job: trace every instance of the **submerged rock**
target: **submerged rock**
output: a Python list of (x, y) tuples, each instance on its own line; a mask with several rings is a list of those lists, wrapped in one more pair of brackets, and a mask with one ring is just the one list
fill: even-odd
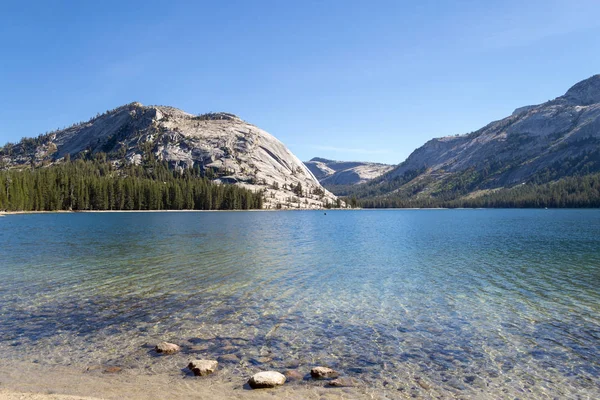
[(287, 370), (283, 373), (287, 380), (292, 381), (297, 381), (305, 379), (303, 374), (296, 370)]
[(357, 383), (354, 379), (350, 378), (338, 378), (333, 380), (328, 383), (330, 386), (337, 387), (356, 387)]
[(415, 379), (417, 383), (422, 389), (426, 390), (430, 390), (431, 388), (431, 386), (426, 382), (419, 377), (415, 377)]
[(259, 365), (267, 363), (272, 361), (272, 358), (268, 357), (254, 357), (249, 360), (250, 363), (254, 365)]
[(251, 388), (255, 389), (264, 388), (271, 388), (285, 384), (286, 378), (283, 374), (275, 371), (264, 371), (256, 374), (251, 377), (248, 382)]
[(299, 367), (300, 365), (300, 361), (296, 360), (289, 360), (285, 365), (286, 368), (295, 369)]
[(197, 376), (205, 376), (211, 374), (215, 372), (218, 366), (218, 361), (214, 360), (195, 360), (188, 363), (188, 368)]
[(339, 376), (338, 372), (332, 369), (327, 367), (323, 367), (319, 366), (311, 369), (311, 376), (316, 379), (336, 378)]
[(155, 350), (157, 353), (168, 354), (173, 354), (179, 352), (181, 348), (177, 345), (172, 343), (164, 342), (162, 342), (157, 345), (156, 344)]
[(235, 354), (224, 354), (226, 355), (219, 356), (218, 359), (219, 362), (229, 362), (236, 363), (240, 361), (240, 358)]

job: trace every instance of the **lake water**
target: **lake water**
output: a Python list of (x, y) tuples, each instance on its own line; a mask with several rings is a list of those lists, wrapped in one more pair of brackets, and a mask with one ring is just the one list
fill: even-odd
[[(0, 361), (83, 368), (92, 365), (118, 365), (131, 374), (170, 374), (188, 379), (184, 368), (188, 359), (236, 354), (225, 358), (215, 379), (244, 382), (251, 373), (267, 369), (296, 369), (304, 374), (317, 365), (329, 365), (378, 393), (379, 398), (423, 397), (508, 398), (600, 398), (600, 210), (362, 210), (352, 211), (152, 213), (45, 214), (0, 217)], [(184, 346), (180, 354), (158, 357), (151, 348), (164, 339)], [(305, 380), (288, 384), (292, 387), (320, 385), (324, 382)]]

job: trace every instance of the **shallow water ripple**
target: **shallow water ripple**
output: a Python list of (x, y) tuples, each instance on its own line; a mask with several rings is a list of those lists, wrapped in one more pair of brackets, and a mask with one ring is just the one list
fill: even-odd
[[(158, 373), (180, 374), (188, 358), (197, 356), (216, 357), (231, 354), (219, 379), (235, 376), (245, 377), (257, 370), (296, 368), (305, 373), (317, 363), (331, 366), (388, 396), (560, 398), (600, 398), (600, 293), (600, 212), (592, 210), (435, 210), (429, 211), (346, 211), (259, 213), (255, 212), (26, 215), (0, 219), (4, 242), (0, 247), (0, 356), (3, 361), (24, 360), (51, 365), (118, 365), (139, 374)], [(182, 353), (171, 357), (154, 357), (152, 345), (164, 339), (184, 345)], [(319, 384), (307, 380), (297, 385)]]

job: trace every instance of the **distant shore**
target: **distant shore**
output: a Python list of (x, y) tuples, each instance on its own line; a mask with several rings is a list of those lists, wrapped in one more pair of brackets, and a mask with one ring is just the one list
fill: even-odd
[[(238, 209), (234, 210), (83, 210), (71, 211), (67, 210), (45, 211), (0, 211), (0, 217), (11, 215), (44, 214), (70, 214), (93, 213), (191, 213), (236, 212), (273, 212), (321, 211), (325, 212), (332, 211), (355, 211), (359, 210), (372, 211), (414, 210), (416, 211), (421, 210), (500, 210), (504, 209), (519, 210), (548, 210), (549, 208), (541, 207), (533, 208), (463, 208), (465, 207), (457, 208), (432, 207), (430, 208), (344, 208), (322, 209), (254, 209), (242, 210)], [(599, 208), (550, 208), (552, 210), (571, 209), (580, 210), (591, 209), (595, 210)]]
[(83, 210), (71, 211), (67, 210), (45, 211), (0, 211), (0, 216), (9, 215), (43, 214), (70, 214), (93, 213), (195, 213), (218, 212), (270, 212), (293, 211), (333, 211), (348, 210), (346, 211), (355, 210), (361, 210), (361, 208), (346, 209), (340, 208), (334, 209), (254, 209), (242, 210), (238, 209), (232, 210)]
[[(262, 211), (281, 211), (283, 210), (260, 209), (250, 209), (248, 210), (83, 210), (71, 211), (67, 210), (45, 211), (0, 211), (0, 216), (7, 215), (15, 215), (38, 214), (71, 214), (94, 213), (187, 213), (210, 212), (232, 212), (251, 211), (255, 212)], [(282, 211), (288, 211), (287, 209)]]

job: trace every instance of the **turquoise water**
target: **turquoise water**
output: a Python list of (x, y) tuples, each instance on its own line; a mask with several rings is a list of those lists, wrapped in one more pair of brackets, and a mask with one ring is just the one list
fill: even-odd
[[(600, 210), (365, 210), (353, 211), (169, 213), (122, 213), (25, 215), (0, 217), (0, 361), (29, 361), (47, 365), (119, 365), (134, 374), (170, 373), (185, 375), (185, 361), (198, 356), (216, 358), (230, 353), (237, 356), (221, 363), (224, 372), (214, 379), (243, 376), (259, 370), (293, 368), (305, 373), (314, 365), (328, 365), (391, 398), (402, 395), (450, 397), (599, 398), (600, 390)], [(170, 357), (157, 357), (150, 348), (163, 339), (183, 345), (183, 353)], [(295, 385), (318, 384), (308, 380)]]

